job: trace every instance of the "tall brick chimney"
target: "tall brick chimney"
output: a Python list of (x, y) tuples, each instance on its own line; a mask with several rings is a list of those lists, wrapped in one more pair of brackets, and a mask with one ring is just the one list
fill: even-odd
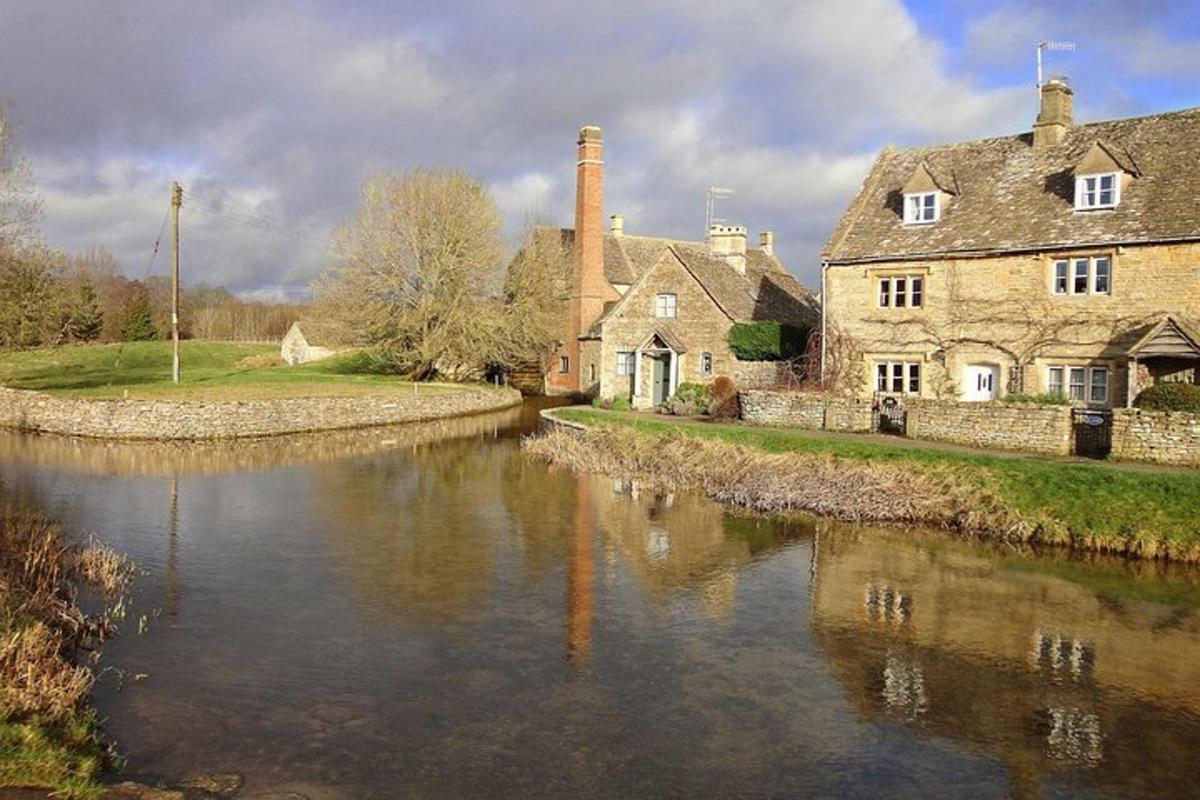
[(1073, 93), (1064, 77), (1052, 77), (1042, 85), (1041, 90), (1039, 113), (1033, 127), (1033, 145), (1037, 148), (1059, 144), (1073, 124)]
[(578, 145), (574, 247), (575, 271), (570, 300), (570, 338), (566, 345), (570, 361), (569, 368), (571, 383), (578, 389), (581, 385), (582, 366), (579, 354), (579, 337), (601, 316), (606, 301), (612, 299), (615, 292), (605, 279), (603, 253), (605, 230), (603, 208), (603, 146), (601, 129), (596, 126), (585, 126), (580, 130)]

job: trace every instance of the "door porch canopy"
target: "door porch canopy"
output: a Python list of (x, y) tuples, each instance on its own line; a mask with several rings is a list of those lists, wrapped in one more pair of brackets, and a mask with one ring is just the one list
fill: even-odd
[(668, 386), (667, 397), (673, 395), (677, 389), (679, 372), (679, 356), (686, 352), (686, 348), (681, 340), (669, 329), (660, 328), (655, 330), (635, 349), (634, 364), (633, 403), (635, 407), (653, 405), (653, 388), (652, 384), (644, 393), (642, 387), (642, 364), (644, 355), (659, 356), (668, 355)]
[(1148, 330), (1126, 353), (1128, 373), (1126, 406), (1131, 406), (1139, 391), (1141, 367), (1146, 367), (1152, 382), (1163, 375), (1191, 370), (1193, 383), (1200, 368), (1200, 338), (1177, 320), (1170, 316), (1166, 316)]

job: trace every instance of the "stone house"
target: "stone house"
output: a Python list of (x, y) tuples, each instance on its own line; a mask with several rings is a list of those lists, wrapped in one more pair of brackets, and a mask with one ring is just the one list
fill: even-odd
[(860, 396), (914, 396), (986, 401), (1011, 393), (1064, 395), (1075, 405), (1103, 408), (1130, 405), (1141, 387), (1163, 380), (1198, 381), (1200, 361), (1200, 207), (1200, 108), (1083, 125), (1073, 122), (1073, 92), (1063, 79), (1051, 79), (1041, 88), (1041, 107), (1031, 133), (922, 148), (884, 148), (823, 250), (822, 281), (827, 377), (848, 382)]
[(747, 228), (730, 225), (713, 226), (704, 242), (627, 234), (623, 215), (614, 214), (606, 231), (603, 206), (603, 144), (600, 128), (589, 126), (582, 128), (578, 142), (575, 228), (540, 228), (534, 231), (533, 247), (561, 261), (565, 330), (546, 360), (543, 378), (546, 393), (629, 398), (635, 407), (650, 407), (665, 401), (683, 381), (706, 383), (721, 375), (737, 376), (740, 371), (727, 340), (733, 323), (766, 320), (811, 327), (818, 318), (816, 302), (775, 257), (771, 232), (760, 233), (759, 247), (747, 247)]
[(340, 340), (334, 327), (324, 323), (301, 321), (296, 321), (290, 328), (281, 343), (281, 357), (288, 365), (297, 365), (330, 357), (338, 352), (337, 344)]

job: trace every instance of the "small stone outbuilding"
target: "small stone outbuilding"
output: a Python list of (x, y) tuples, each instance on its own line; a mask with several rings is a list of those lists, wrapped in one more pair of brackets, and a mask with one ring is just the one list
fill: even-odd
[(338, 345), (341, 340), (333, 326), (326, 323), (302, 321), (297, 321), (291, 327), (283, 339), (281, 346), (281, 358), (290, 365), (296, 365), (324, 359), (336, 354), (340, 349)]

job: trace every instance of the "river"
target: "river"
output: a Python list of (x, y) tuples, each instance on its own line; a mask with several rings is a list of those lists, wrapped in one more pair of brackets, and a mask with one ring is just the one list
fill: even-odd
[(769, 521), (733, 516), (700, 496), (655, 496), (607, 478), (575, 476), (522, 458), (516, 436), (536, 419), (530, 409), (430, 425), (226, 445), (152, 446), (0, 434), (2, 489), (129, 554), (141, 568), (122, 634), (107, 646), (95, 699), (134, 779), (171, 782), (209, 771), (244, 775), (244, 796), (291, 791), (307, 798), (480, 797), (1162, 797), (1193, 796), (1200, 783), (1200, 583), (1194, 570), (1004, 550), (919, 531), (858, 527), (808, 519)]

